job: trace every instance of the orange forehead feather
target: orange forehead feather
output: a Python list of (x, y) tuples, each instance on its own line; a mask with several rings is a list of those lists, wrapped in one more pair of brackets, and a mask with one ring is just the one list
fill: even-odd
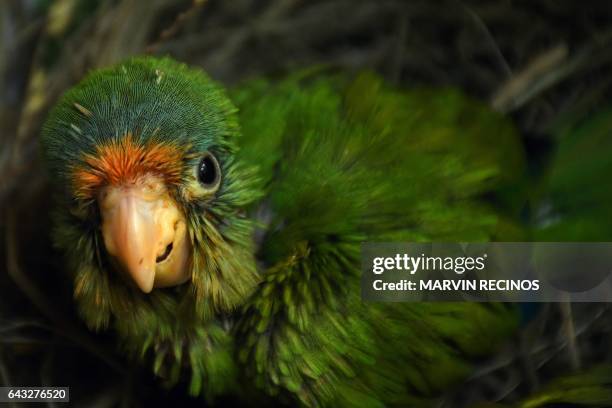
[(73, 181), (77, 197), (84, 199), (90, 199), (94, 197), (98, 188), (104, 185), (115, 185), (133, 182), (145, 174), (151, 173), (161, 177), (169, 184), (178, 183), (181, 178), (183, 152), (178, 146), (159, 143), (144, 145), (138, 144), (129, 132), (122, 138), (97, 147), (95, 154), (86, 154), (83, 158), (83, 164), (76, 167), (73, 172)]

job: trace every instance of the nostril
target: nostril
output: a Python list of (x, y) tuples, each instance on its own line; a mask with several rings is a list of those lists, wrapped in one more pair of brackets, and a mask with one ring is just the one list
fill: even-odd
[(156, 258), (156, 262), (158, 263), (162, 262), (167, 259), (172, 251), (173, 247), (173, 243), (172, 242), (166, 246), (164, 253)]

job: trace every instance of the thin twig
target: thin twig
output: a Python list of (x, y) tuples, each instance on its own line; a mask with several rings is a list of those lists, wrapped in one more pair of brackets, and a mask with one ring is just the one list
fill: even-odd
[(563, 330), (564, 336), (567, 342), (567, 347), (570, 365), (574, 370), (578, 370), (581, 366), (580, 355), (576, 340), (576, 334), (571, 302), (566, 301), (559, 304), (560, 309), (563, 320)]
[[(512, 349), (510, 353), (497, 356), (482, 366), (471, 375), (468, 380), (473, 380), (484, 376), (513, 364), (520, 356), (519, 350)], [(555, 354), (564, 349), (567, 345), (567, 340), (564, 336), (562, 339), (543, 339), (526, 350), (527, 356), (532, 356), (536, 354), (552, 348)], [(586, 321), (582, 322), (575, 330), (575, 338), (579, 337), (585, 333), (592, 325), (604, 315), (606, 308), (601, 308)]]
[(401, 76), (402, 68), (403, 57), (405, 50), (405, 44), (406, 40), (407, 30), (408, 23), (405, 16), (399, 14), (398, 19), (399, 19), (398, 24), (396, 42), (392, 55), (390, 66), (391, 66), (390, 79), (391, 82), (399, 86)]
[(486, 41), (490, 49), (496, 58), (506, 77), (511, 77), (513, 73), (507, 61), (499, 47), (499, 46), (487, 26), (479, 15), (471, 8), (466, 5), (462, 2), (460, 2), (461, 7), (467, 12), (476, 25), (479, 30), (484, 34)]
[(178, 14), (172, 23), (168, 27), (161, 31), (159, 36), (155, 42), (147, 46), (144, 53), (151, 54), (156, 53), (162, 43), (174, 37), (186, 21), (193, 17), (206, 4), (207, 0), (193, 0), (191, 6), (186, 10)]
[(559, 44), (536, 57), (521, 71), (511, 78), (498, 89), (493, 96), (491, 102), (491, 106), (495, 109), (501, 112), (507, 112), (521, 106), (534, 96), (550, 86), (573, 71), (577, 65), (579, 61), (574, 60), (568, 64), (561, 64), (567, 59), (568, 53), (568, 47), (564, 44)]

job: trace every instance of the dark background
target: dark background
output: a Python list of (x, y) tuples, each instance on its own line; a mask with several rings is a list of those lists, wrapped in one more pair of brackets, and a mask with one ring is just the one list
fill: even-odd
[[(296, 0), (258, 1), (122, 0), (0, 0), (0, 384), (70, 386), (73, 406), (202, 405), (202, 401), (183, 397), (184, 388), (164, 392), (150, 374), (115, 353), (111, 336), (90, 334), (75, 316), (69, 280), (61, 273), (62, 259), (48, 243), (49, 193), (45, 172), (38, 158), (38, 134), (47, 110), (64, 90), (79, 80), (85, 72), (135, 54), (169, 54), (182, 61), (205, 68), (212, 77), (230, 86), (257, 75), (279, 76), (296, 68), (323, 63), (351, 70), (374, 69), (398, 86), (454, 86), (511, 117), (524, 138), (532, 177), (537, 177), (555, 145), (554, 128), (566, 120), (585, 116), (609, 102), (612, 88), (612, 4), (608, 1), (535, 0), (371, 1), (341, 0), (318, 1)], [(466, 383), (442, 397), (439, 407), (458, 407), (481, 401), (511, 403), (539, 390), (555, 376), (611, 359), (612, 322), (608, 304), (552, 304), (527, 310), (525, 326), (498, 355), (479, 363), (475, 373)], [(525, 217), (534, 217), (537, 209), (525, 207)]]

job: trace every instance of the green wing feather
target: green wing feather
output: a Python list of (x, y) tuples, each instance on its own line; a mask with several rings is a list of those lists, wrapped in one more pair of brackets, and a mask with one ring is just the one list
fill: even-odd
[(460, 304), (387, 304), (365, 303), (360, 300), (359, 244), (364, 241), (481, 241), (496, 238), (515, 239), (521, 232), (509, 215), (495, 212), (491, 203), (503, 196), (500, 192), (516, 185), (523, 176), (523, 155), (515, 130), (506, 120), (453, 90), (392, 91), (374, 74), (364, 74), (354, 79), (336, 76), (317, 78), (298, 76), (276, 85), (263, 81), (252, 82), (235, 91), (232, 97), (238, 106), (243, 134), (238, 158), (259, 167), (260, 185), (265, 197), (253, 210), (264, 224), (258, 257), (265, 269), (264, 280), (243, 311), (237, 328), (239, 357), (247, 372), (268, 392), (294, 394), (306, 405), (370, 406), (419, 404), (469, 371), (466, 357), (488, 352), (516, 326), (515, 313), (502, 305)]

